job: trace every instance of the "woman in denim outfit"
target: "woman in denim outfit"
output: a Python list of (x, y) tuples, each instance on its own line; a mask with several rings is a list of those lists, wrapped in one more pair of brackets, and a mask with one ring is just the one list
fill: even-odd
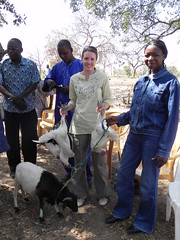
[(118, 221), (122, 221), (131, 216), (134, 197), (134, 183), (135, 171), (141, 161), (143, 167), (140, 185), (140, 201), (139, 208), (136, 214), (133, 225), (128, 228), (128, 234), (145, 233), (151, 234), (155, 227), (157, 215), (157, 204), (158, 182), (158, 177), (161, 167), (167, 162), (175, 137), (178, 125), (179, 107), (179, 83), (176, 77), (165, 69), (164, 60), (166, 59), (168, 51), (163, 41), (159, 40), (154, 40), (146, 45), (144, 53), (144, 61), (148, 68), (146, 74), (141, 77), (135, 85), (131, 108), (129, 112), (123, 113), (118, 116), (110, 116), (107, 120), (108, 126), (115, 124), (119, 126), (129, 124), (130, 130), (118, 168), (117, 183), (116, 188), (118, 196), (118, 201), (114, 208), (113, 215), (106, 219), (107, 224), (113, 223)]

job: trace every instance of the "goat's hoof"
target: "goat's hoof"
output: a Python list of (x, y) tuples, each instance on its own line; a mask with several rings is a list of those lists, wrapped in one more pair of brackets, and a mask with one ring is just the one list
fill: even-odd
[(44, 223), (45, 221), (43, 217), (39, 217), (39, 219), (40, 223)]
[(57, 214), (61, 220), (62, 218), (63, 220), (64, 216), (61, 212), (57, 212)]
[(13, 208), (15, 209), (15, 213), (19, 213), (19, 208), (17, 207)]

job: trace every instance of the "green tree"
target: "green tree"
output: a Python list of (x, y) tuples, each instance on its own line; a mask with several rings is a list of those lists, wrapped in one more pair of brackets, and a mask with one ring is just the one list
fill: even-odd
[(180, 77), (180, 73), (176, 67), (174, 66), (169, 66), (167, 67), (169, 71), (175, 75), (175, 76), (179, 78)]
[(100, 18), (104, 18), (109, 17), (111, 21), (111, 27), (115, 33), (121, 34), (121, 32), (127, 33), (128, 32), (133, 32), (135, 37), (139, 39), (139, 41), (146, 41), (153, 38), (163, 38), (176, 32), (180, 30), (180, 14), (179, 16), (180, 8), (180, 0), (70, 0), (70, 6), (74, 12), (80, 10), (81, 6), (84, 6), (91, 11)]
[(128, 64), (126, 67), (125, 65), (123, 69), (125, 73), (125, 76), (126, 74), (129, 78), (132, 74), (131, 73), (131, 68)]
[(48, 34), (47, 38), (47, 42), (45, 46), (45, 58), (49, 63), (52, 67), (53, 66), (60, 60), (57, 50), (57, 45), (60, 39), (67, 38), (57, 30), (52, 30), (50, 34)]
[(6, 53), (6, 52), (3, 48), (0, 42), (0, 61), (1, 61)]
[[(137, 70), (138, 69), (142, 66), (144, 65), (144, 52), (143, 54), (144, 48), (144, 43), (131, 42), (131, 40), (129, 40), (129, 37), (125, 37), (123, 38), (119, 38), (121, 39), (116, 38), (116, 41), (121, 44), (115, 45), (116, 51), (116, 58), (119, 64), (120, 63), (125, 63), (122, 65), (128, 65), (128, 66), (131, 70), (131, 76), (134, 77), (136, 76)], [(120, 47), (117, 46), (120, 45)]]
[(13, 16), (13, 20), (12, 20), (14, 25), (18, 25), (17, 26), (23, 23), (25, 23), (26, 17), (25, 15), (22, 16), (16, 12), (16, 10), (14, 6), (15, 5), (9, 2), (11, 1), (7, 0), (0, 0), (0, 27), (3, 27), (4, 24), (8, 24), (7, 19), (7, 13), (9, 13)]

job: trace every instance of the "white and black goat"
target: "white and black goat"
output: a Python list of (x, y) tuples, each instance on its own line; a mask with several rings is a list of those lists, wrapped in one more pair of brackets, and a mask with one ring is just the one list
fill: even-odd
[(67, 206), (74, 212), (78, 212), (77, 199), (75, 194), (70, 192), (68, 188), (61, 183), (53, 174), (47, 171), (41, 167), (36, 165), (29, 162), (23, 162), (18, 164), (16, 168), (16, 172), (14, 182), (15, 189), (14, 190), (14, 202), (15, 212), (18, 212), (19, 210), (17, 203), (17, 193), (20, 188), (26, 201), (25, 193), (38, 195), (39, 201), (40, 213), (39, 218), (42, 223), (44, 220), (43, 211), (44, 199), (50, 204), (54, 206), (57, 214), (61, 218), (65, 217), (59, 210), (58, 206), (60, 202), (63, 203), (63, 210)]

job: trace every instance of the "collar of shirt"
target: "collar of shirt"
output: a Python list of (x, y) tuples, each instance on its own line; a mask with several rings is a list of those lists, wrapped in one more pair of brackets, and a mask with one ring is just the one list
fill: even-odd
[[(25, 65), (25, 60), (22, 56), (21, 59), (21, 60), (19, 64), (16, 65), (19, 66), (21, 65), (21, 66)], [(15, 65), (10, 58), (9, 57), (10, 63), (11, 64)]]
[[(153, 79), (155, 80), (161, 77), (167, 73), (167, 70), (164, 66), (164, 68), (160, 70), (160, 71), (155, 74), (152, 75), (154, 76), (150, 78)], [(145, 73), (144, 77), (144, 81), (146, 81), (151, 77), (149, 76), (150, 74), (150, 69), (147, 69), (149, 70)]]

